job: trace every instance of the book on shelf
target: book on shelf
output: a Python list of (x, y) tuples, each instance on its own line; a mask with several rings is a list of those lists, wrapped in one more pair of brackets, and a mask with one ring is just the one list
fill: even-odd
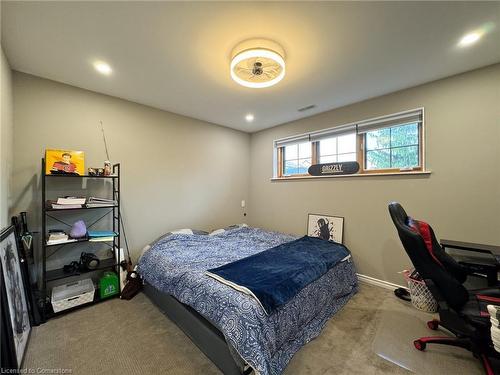
[(87, 199), (86, 208), (101, 207), (115, 206), (119, 204), (116, 200), (112, 199), (103, 198), (95, 197), (90, 197)]
[(90, 204), (104, 204), (104, 203), (112, 205), (113, 204), (117, 205), (117, 201), (113, 199), (104, 198), (96, 197), (90, 197), (87, 199), (87, 203)]
[(47, 201), (47, 206), (48, 208), (57, 209), (71, 209), (82, 208), (82, 204), (58, 204), (57, 201), (56, 201), (51, 200)]
[(88, 204), (84, 205), (88, 208), (92, 208), (105, 207), (111, 207), (116, 206), (116, 204), (112, 204), (111, 203), (107, 204)]
[(88, 233), (89, 238), (94, 238), (109, 237), (113, 238), (113, 237), (117, 236), (117, 233), (113, 231), (103, 230), (89, 230)]
[(59, 197), (56, 202), (56, 204), (61, 205), (81, 205), (85, 204), (87, 199), (84, 197), (75, 197), (70, 196), (66, 197)]
[(54, 240), (48, 240), (46, 244), (48, 245), (61, 244), (76, 242), (77, 242), (77, 239), (67, 238), (68, 239)]
[(107, 237), (95, 237), (89, 238), (89, 242), (101, 242), (114, 241), (112, 240), (116, 237), (114, 236), (109, 236)]
[(74, 242), (78, 241), (75, 239), (70, 238), (65, 232), (61, 231), (51, 231), (53, 232), (49, 232), (49, 235), (47, 241), (47, 245), (60, 244)]

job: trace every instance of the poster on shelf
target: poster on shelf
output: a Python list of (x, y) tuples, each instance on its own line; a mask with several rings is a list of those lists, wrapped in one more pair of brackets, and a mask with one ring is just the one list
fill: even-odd
[(85, 174), (84, 159), (84, 152), (80, 151), (56, 149), (47, 149), (45, 156), (45, 164), (46, 174), (70, 174), (83, 175)]

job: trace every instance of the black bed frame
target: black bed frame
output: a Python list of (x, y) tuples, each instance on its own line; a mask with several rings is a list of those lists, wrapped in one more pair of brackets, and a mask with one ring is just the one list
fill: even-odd
[(189, 306), (183, 304), (173, 297), (158, 290), (147, 283), (144, 284), (144, 292), (152, 302), (156, 304), (162, 312), (180, 328), (196, 345), (225, 375), (247, 375), (252, 372), (252, 368), (242, 359), (236, 360), (231, 354), (229, 346), (220, 330), (216, 328), (213, 324)]

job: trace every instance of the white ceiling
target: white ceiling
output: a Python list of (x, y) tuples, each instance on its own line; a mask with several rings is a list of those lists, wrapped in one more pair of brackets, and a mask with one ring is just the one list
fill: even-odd
[[(500, 2), (353, 2), (349, 3), (337, 2), (197, 2), (90, 2), (2, 2), (2, 44), (13, 69), (241, 130), (251, 132), (362, 100), (494, 63), (500, 61)], [(281, 44), (286, 51), (287, 75), (278, 85), (265, 89), (251, 89), (239, 86), (230, 79), (229, 71), (230, 53), (233, 47), (243, 40), (256, 37), (269, 38)], [(475, 45), (463, 50), (455, 46), (462, 35), (486, 24), (493, 28)], [(113, 67), (113, 74), (108, 77), (100, 75), (93, 69), (92, 62), (97, 59), (105, 60)], [(312, 104), (318, 106), (311, 111), (300, 113), (297, 109)], [(244, 116), (250, 112), (256, 116), (253, 123), (246, 123)]]

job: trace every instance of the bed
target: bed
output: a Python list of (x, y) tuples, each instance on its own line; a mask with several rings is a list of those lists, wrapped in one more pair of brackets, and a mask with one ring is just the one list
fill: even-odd
[(237, 227), (214, 235), (184, 234), (172, 234), (161, 238), (148, 249), (139, 260), (138, 269), (145, 282), (145, 292), (200, 348), (225, 374), (246, 374), (253, 370), (260, 375), (280, 375), (292, 357), (302, 346), (319, 335), (329, 318), (339, 311), (358, 290), (356, 271), (351, 258), (344, 259), (320, 277), (303, 288), (289, 301), (270, 314), (266, 313), (256, 299), (206, 275), (207, 270), (230, 263), (295, 240), (297, 237), (250, 227)]

